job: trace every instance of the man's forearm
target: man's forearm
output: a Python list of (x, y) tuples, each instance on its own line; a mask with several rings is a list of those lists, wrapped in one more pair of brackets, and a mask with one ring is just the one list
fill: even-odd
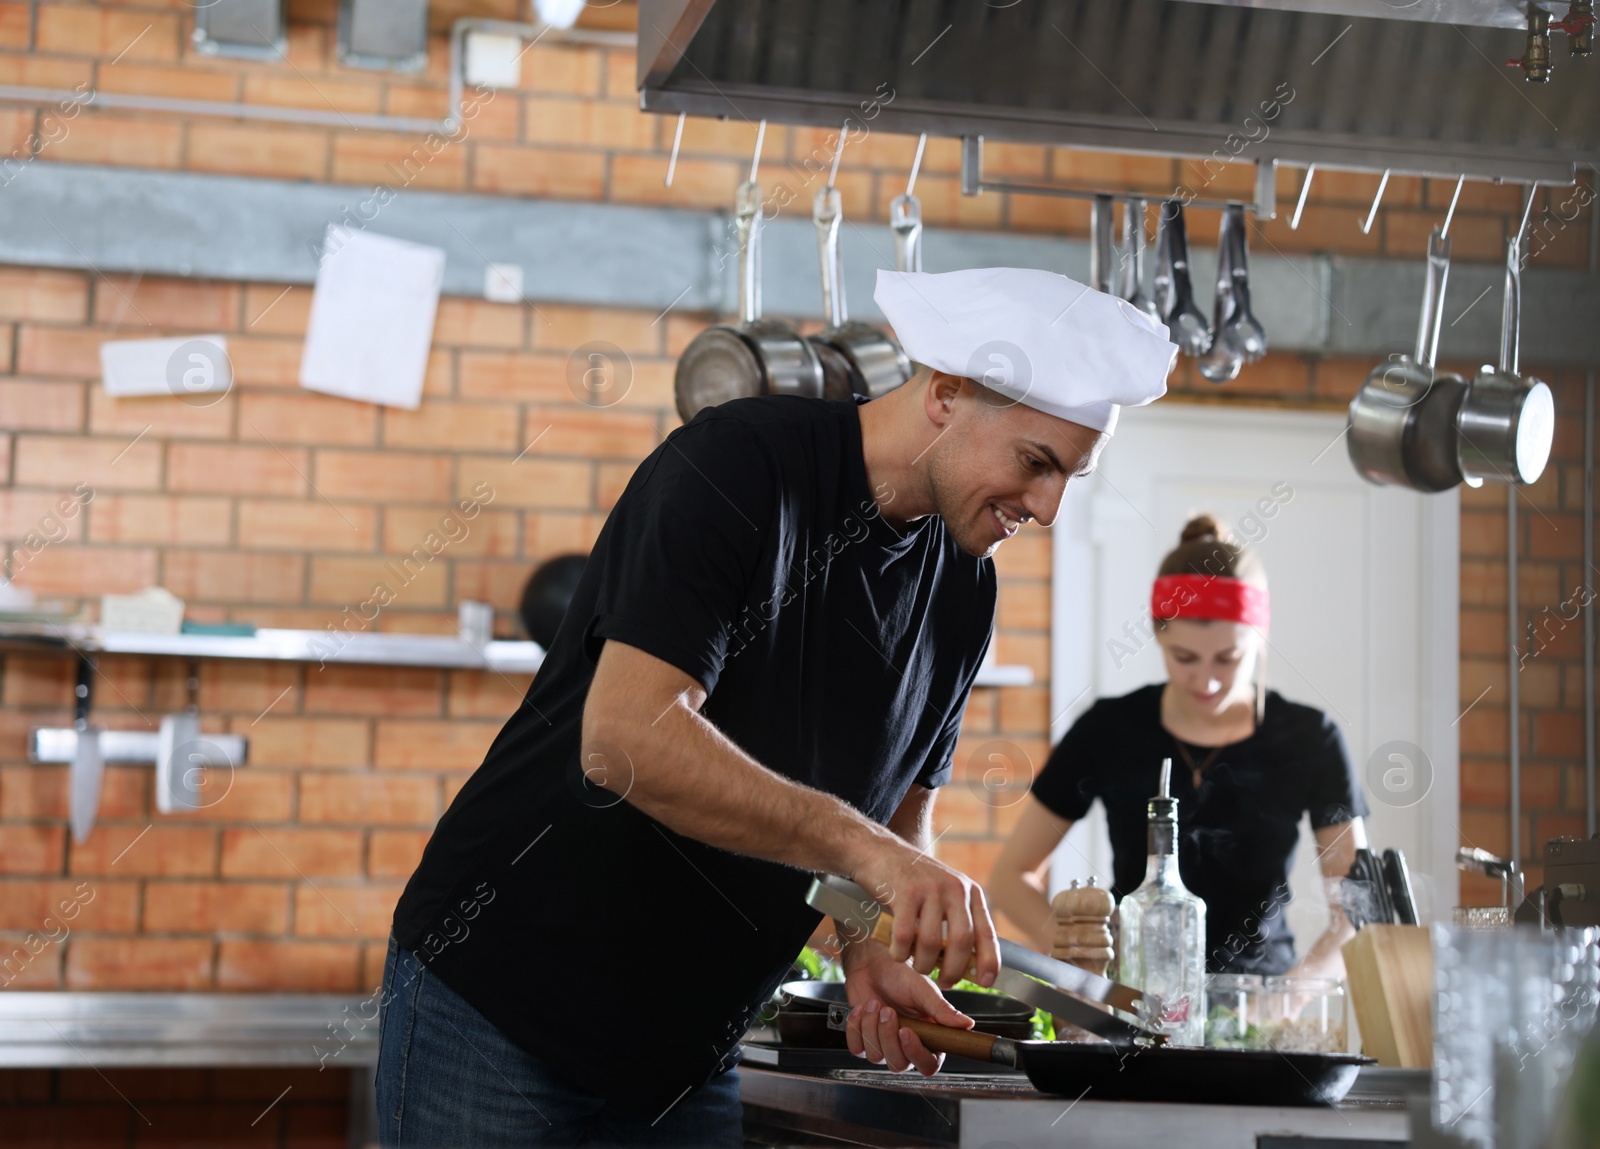
[(852, 876), (869, 850), (894, 840), (894, 835), (839, 799), (786, 778), (765, 767), (738, 748), (699, 713), (675, 701), (657, 721), (647, 726), (635, 716), (585, 721), (584, 774), (682, 835), (725, 849), (802, 868)]

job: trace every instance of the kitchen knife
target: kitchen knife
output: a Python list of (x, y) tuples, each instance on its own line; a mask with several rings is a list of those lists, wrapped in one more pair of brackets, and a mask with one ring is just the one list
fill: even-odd
[(81, 845), (92, 831), (100, 804), (104, 765), (99, 743), (99, 731), (89, 723), (93, 665), (85, 655), (79, 657), (75, 690), (75, 750), (69, 773), (69, 818), (74, 842)]
[[(1091, 1001), (1104, 1003), (1139, 1016), (1162, 1016), (1162, 1004), (1132, 988), (1032, 950), (1008, 939), (1000, 938), (999, 949), (1002, 965)], [(847, 879), (833, 875), (817, 875), (807, 894), (807, 904), (833, 917), (840, 926), (887, 945), (891, 942), (893, 917), (865, 889)]]

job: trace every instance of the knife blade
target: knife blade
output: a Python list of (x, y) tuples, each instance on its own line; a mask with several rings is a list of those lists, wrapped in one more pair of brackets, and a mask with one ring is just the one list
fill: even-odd
[(1001, 968), (993, 987), (1115, 1044), (1128, 1045), (1139, 1039), (1162, 1045), (1167, 1041), (1165, 1035), (1130, 1023), (1112, 1013), (1033, 978), (1014, 968)]
[[(1161, 1003), (1130, 987), (1037, 952), (1008, 939), (1001, 938), (999, 948), (1002, 965), (1088, 1000), (1107, 1004), (1139, 1016), (1162, 1016)], [(807, 904), (831, 916), (852, 933), (889, 945), (892, 935), (893, 916), (863, 888), (850, 880), (834, 875), (817, 875), (807, 894)]]

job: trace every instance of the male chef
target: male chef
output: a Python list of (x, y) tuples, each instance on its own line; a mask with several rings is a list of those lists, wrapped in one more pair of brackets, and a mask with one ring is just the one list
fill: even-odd
[(780, 396), (729, 401), (676, 430), (640, 465), (603, 526), (571, 605), (527, 696), (440, 821), (397, 907), (384, 976), (378, 1103), (384, 1145), (641, 1144), (739, 1145), (742, 1133), (734, 1048), (820, 921), (803, 899), (813, 871), (849, 876), (893, 909), (893, 948), (863, 939), (843, 948), (852, 1049), (894, 1069), (934, 1073), (942, 1061), (898, 1022), (902, 1013), (967, 1028), (972, 1023), (939, 994), (966, 973), (989, 985), (999, 969), (994, 931), (980, 886), (930, 854), (934, 793), (948, 780), (965, 703), (992, 634), (997, 586), (991, 555), (1026, 522), (1052, 523), (1070, 477), (1088, 472), (1123, 406), (1159, 398), (1176, 354), (1165, 329), (1123, 301), (1045, 271), (996, 268), (937, 274), (879, 272), (876, 299), (919, 372), (900, 389), (865, 405)]

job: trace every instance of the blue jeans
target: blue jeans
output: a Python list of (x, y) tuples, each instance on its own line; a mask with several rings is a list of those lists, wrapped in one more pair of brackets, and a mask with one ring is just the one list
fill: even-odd
[(742, 1116), (737, 1071), (728, 1071), (682, 1099), (654, 1122), (622, 1112), (605, 1098), (577, 1086), (516, 1045), (391, 937), (385, 965), (376, 1084), (380, 1142), (384, 1147), (504, 1147), (524, 1145), (580, 1145), (741, 1146)]

